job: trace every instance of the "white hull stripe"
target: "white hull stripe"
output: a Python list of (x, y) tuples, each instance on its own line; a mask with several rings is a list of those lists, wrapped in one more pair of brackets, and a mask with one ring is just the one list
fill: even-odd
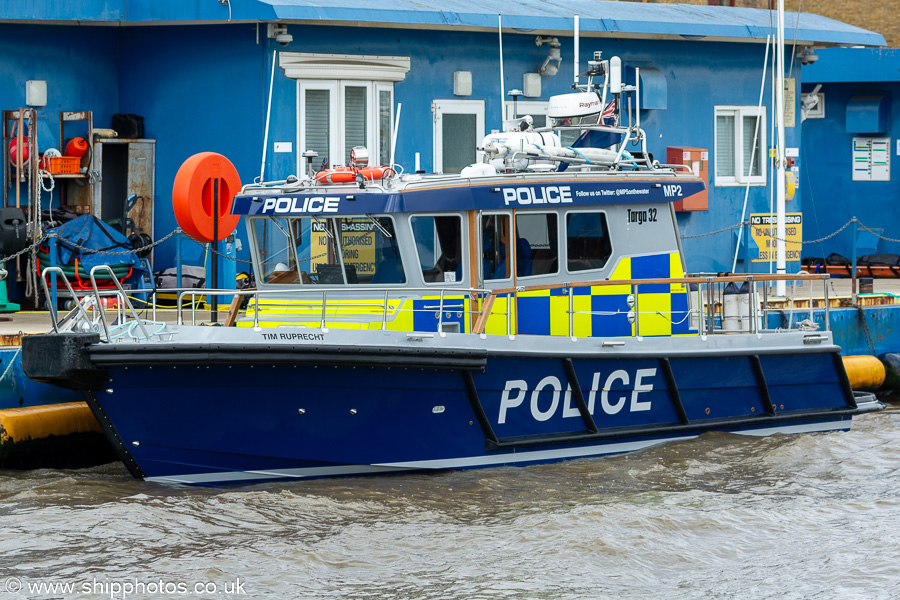
[[(343, 465), (327, 467), (239, 471), (147, 477), (146, 481), (181, 484), (204, 484), (281, 479), (360, 475), (397, 472), (409, 470), (437, 470), (481, 467), (547, 461), (632, 452), (667, 442), (694, 439), (698, 435), (685, 435), (659, 439), (615, 443), (574, 448), (526, 451), (492, 455), (365, 465)], [(765, 436), (780, 433), (808, 433), (850, 429), (850, 421), (837, 421), (779, 426), (775, 427), (731, 432), (742, 435)]]

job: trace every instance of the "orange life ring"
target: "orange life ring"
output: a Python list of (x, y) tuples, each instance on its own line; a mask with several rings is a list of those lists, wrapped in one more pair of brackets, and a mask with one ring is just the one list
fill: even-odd
[(315, 177), (316, 181), (323, 184), (340, 183), (353, 183), (358, 172), (365, 180), (374, 181), (394, 174), (392, 170), (388, 167), (380, 166), (375, 166), (357, 169), (347, 167), (343, 167), (323, 170), (316, 173)]
[(211, 152), (203, 152), (192, 156), (185, 161), (179, 169), (175, 177), (172, 194), (174, 214), (179, 225), (186, 234), (199, 242), (214, 242), (214, 197), (215, 181), (218, 180), (218, 240), (222, 240), (232, 233), (238, 224), (240, 216), (230, 214), (233, 197), (241, 188), (240, 177), (234, 165), (222, 155)]

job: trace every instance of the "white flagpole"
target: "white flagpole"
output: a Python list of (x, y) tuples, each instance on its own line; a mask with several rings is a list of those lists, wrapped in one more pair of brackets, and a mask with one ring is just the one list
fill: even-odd
[[(784, 80), (785, 64), (784, 47), (785, 43), (784, 34), (784, 0), (778, 0), (778, 22), (777, 71), (776, 100), (775, 115), (777, 127), (776, 164), (776, 273), (781, 275), (786, 273), (785, 220), (785, 160), (784, 101)], [(785, 281), (781, 280), (776, 283), (776, 294), (783, 297), (786, 292)]]

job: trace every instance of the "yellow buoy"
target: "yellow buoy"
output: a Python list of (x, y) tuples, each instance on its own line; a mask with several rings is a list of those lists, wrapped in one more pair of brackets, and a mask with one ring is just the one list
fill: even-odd
[(846, 356), (842, 357), (844, 366), (852, 389), (854, 390), (875, 391), (881, 388), (885, 378), (885, 368), (881, 361), (875, 356), (861, 355), (856, 356)]

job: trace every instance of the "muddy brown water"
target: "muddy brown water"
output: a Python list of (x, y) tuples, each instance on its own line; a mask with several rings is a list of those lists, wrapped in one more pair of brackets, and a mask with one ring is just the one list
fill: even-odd
[(528, 467), (310, 481), (227, 488), (187, 488), (134, 481), (119, 463), (82, 470), (0, 471), (0, 598), (407, 598), (411, 599), (776, 598), (899, 598), (900, 586), (900, 404), (890, 404), (887, 411), (854, 419), (852, 431), (758, 438), (708, 433), (694, 440), (656, 447), (635, 454)]

